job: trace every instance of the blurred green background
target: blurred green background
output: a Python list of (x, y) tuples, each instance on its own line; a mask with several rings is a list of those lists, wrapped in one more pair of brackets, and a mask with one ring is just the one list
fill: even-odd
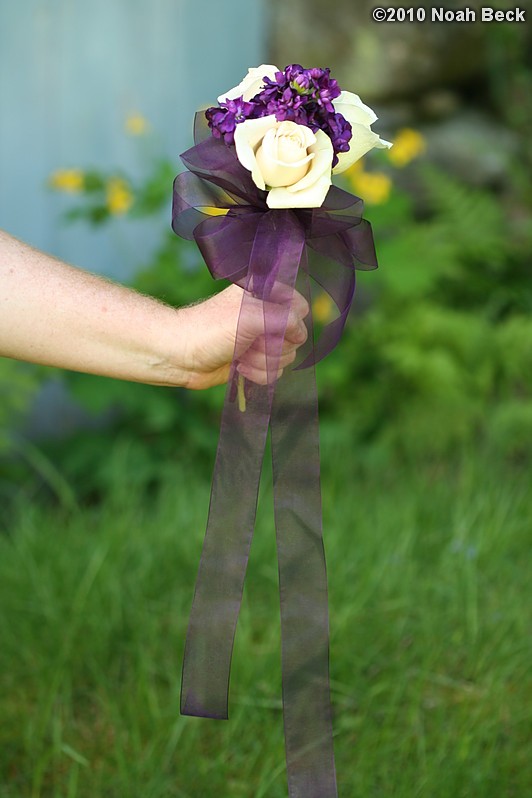
[[(172, 123), (159, 109), (173, 102), (170, 85), (151, 114), (127, 102), (117, 118), (97, 120), (115, 141), (116, 162), (78, 151), (49, 164), (40, 186), (56, 213), (41, 229), (59, 236), (54, 253), (67, 258), (64, 243), (80, 237), (89, 269), (113, 272), (90, 260), (90, 241), (106, 260), (101, 238), (118, 228), (121, 241), (147, 230), (145, 249), (121, 248), (121, 278), (141, 291), (182, 306), (226, 286), (214, 284), (196, 249), (170, 233), (169, 204), (180, 152), (189, 144), (193, 108), (237, 83), (249, 65), (267, 63), (329, 66), (343, 88), (356, 92), (380, 115), (373, 128), (395, 144), (391, 151), (374, 151), (342, 176), (341, 185), (364, 199), (375, 236), (380, 269), (359, 275), (356, 301), (340, 346), (318, 367), (324, 527), (330, 589), (331, 678), (339, 793), (345, 797), (518, 798), (532, 793), (529, 557), (532, 521), (531, 461), (532, 457), (532, 37), (530, 24), (373, 24), (370, 3), (276, 2), (211, 6), (208, 64), (190, 47), (181, 53), (180, 86), (186, 81), (190, 111), (172, 151)], [(184, 638), (204, 532), (224, 387), (200, 393), (148, 386), (30, 366), (2, 358), (0, 365), (0, 486), (2, 505), (0, 545), (0, 797), (11, 798), (214, 796), (286, 796), (281, 708), (280, 645), (270, 466), (266, 458), (257, 525), (235, 649), (228, 724), (179, 716), (179, 679)], [(167, 58), (173, 40), (161, 31), (140, 54), (126, 36), (106, 68), (121, 71), (125, 55), (140, 73), (149, 56)], [(62, 425), (45, 395), (48, 384), (62, 384), (62, 401), (77, 409), (76, 424)], [(77, 1), (50, 4), (47, 23), (62, 43), (66, 7), (75, 33)], [(179, 4), (185, 31), (198, 29), (210, 3)], [(228, 45), (240, 18), (245, 63), (229, 62)], [(319, 326), (333, 317), (329, 299), (316, 289), (312, 307)], [(67, 48), (62, 69), (83, 73), (85, 52)], [(105, 28), (107, 10), (95, 3), (89, 18)], [(44, 10), (38, 1), (21, 4), (28, 19)], [(146, 4), (132, 3), (130, 14), (146, 15)], [(162, 20), (167, 3), (151, 3)], [(98, 107), (98, 91), (82, 101)], [(58, 80), (47, 91), (65, 91)]]

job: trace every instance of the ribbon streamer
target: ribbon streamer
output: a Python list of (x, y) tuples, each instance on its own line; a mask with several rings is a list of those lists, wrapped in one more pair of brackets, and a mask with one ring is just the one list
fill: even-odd
[[(213, 477), (208, 521), (186, 638), (181, 687), (181, 714), (227, 720), (231, 659), (255, 519), (259, 485), (267, 433), (271, 428), (275, 519), (279, 574), (282, 654), (283, 706), (289, 798), (337, 798), (329, 682), (329, 640), (326, 566), (323, 546), (320, 480), (318, 404), (314, 365), (337, 346), (349, 312), (355, 289), (355, 268), (370, 269), (377, 267), (371, 227), (362, 217), (362, 200), (332, 186), (321, 208), (270, 210), (266, 203), (267, 193), (258, 189), (232, 149), (209, 135), (200, 113), (196, 114), (195, 145), (181, 156), (187, 169), (174, 180), (172, 228), (180, 236), (195, 240), (214, 279), (226, 278), (244, 289)], [(300, 363), (276, 379), (293, 291), (298, 289), (311, 305), (310, 277), (328, 293), (338, 309), (338, 317), (325, 326), (318, 341), (314, 342), (312, 312), (305, 318), (309, 334)], [(242, 413), (236, 401), (239, 362), (249, 345), (242, 334), (248, 316), (262, 312), (268, 381), (264, 386), (246, 381), (246, 410)], [(227, 211), (224, 215), (212, 215), (212, 209)]]

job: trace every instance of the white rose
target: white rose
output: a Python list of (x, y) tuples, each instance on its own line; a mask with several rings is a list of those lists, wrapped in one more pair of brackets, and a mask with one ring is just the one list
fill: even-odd
[(390, 148), (392, 143), (381, 139), (371, 129), (370, 125), (378, 118), (372, 109), (363, 103), (358, 95), (343, 90), (337, 99), (332, 101), (336, 112), (341, 114), (352, 126), (352, 137), (349, 143), (349, 151), (344, 153), (338, 153), (338, 164), (333, 168), (333, 173), (343, 172), (373, 148)]
[(255, 68), (249, 68), (247, 75), (239, 85), (217, 98), (218, 104), (227, 99), (236, 99), (243, 95), (243, 101), (249, 101), (261, 91), (264, 86), (264, 76), (274, 80), (275, 73), (279, 71), (277, 67), (273, 65), (262, 65)]
[(331, 140), (322, 130), (312, 132), (308, 127), (289, 121), (278, 122), (274, 114), (260, 118), (246, 120), (236, 125), (234, 138), (237, 157), (242, 165), (251, 172), (252, 179), (259, 189), (268, 190), (267, 205), (271, 208), (298, 208), (321, 207), (331, 184), (333, 149)]

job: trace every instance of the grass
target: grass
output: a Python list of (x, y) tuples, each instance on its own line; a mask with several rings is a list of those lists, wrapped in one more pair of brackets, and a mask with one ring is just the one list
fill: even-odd
[[(182, 464), (170, 467), (158, 495), (145, 493), (128, 479), (127, 452), (115, 453), (117, 479), (102, 505), (76, 509), (70, 499), (62, 508), (29, 503), (22, 498), (0, 540), (0, 797), (5, 798), (281, 798), (287, 796), (283, 743), (277, 579), (271, 501), (271, 473), (266, 470), (233, 662), (229, 722), (179, 716), (181, 658), (208, 507), (209, 482)], [(362, 467), (346, 442), (345, 453), (322, 448), (324, 522), (330, 592), (331, 678), (339, 794), (343, 798), (523, 798), (532, 791), (528, 557), (532, 514), (532, 496), (527, 469), (497, 463), (475, 453), (429, 467), (389, 465), (380, 472)]]

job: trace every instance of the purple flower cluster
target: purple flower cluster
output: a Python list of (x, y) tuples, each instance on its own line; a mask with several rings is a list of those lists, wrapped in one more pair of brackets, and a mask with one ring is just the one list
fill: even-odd
[(341, 91), (336, 80), (330, 77), (330, 68), (304, 69), (300, 64), (293, 64), (275, 74), (274, 80), (264, 76), (264, 88), (248, 102), (243, 101), (243, 97), (222, 102), (219, 107), (210, 107), (205, 113), (213, 135), (229, 144), (234, 143), (234, 132), (237, 124), (247, 119), (258, 118), (275, 114), (277, 121), (290, 121), (307, 126), (314, 132), (321, 129), (330, 137), (334, 149), (333, 166), (338, 162), (337, 153), (348, 151), (352, 133), (351, 124), (340, 114), (335, 112), (333, 100), (339, 96)]
[(255, 118), (255, 106), (253, 102), (245, 102), (241, 96), (240, 98), (223, 102), (220, 107), (211, 107), (205, 111), (209, 126), (213, 130), (213, 135), (217, 138), (223, 138), (228, 145), (234, 143), (234, 132), (236, 125), (240, 122), (250, 118)]

